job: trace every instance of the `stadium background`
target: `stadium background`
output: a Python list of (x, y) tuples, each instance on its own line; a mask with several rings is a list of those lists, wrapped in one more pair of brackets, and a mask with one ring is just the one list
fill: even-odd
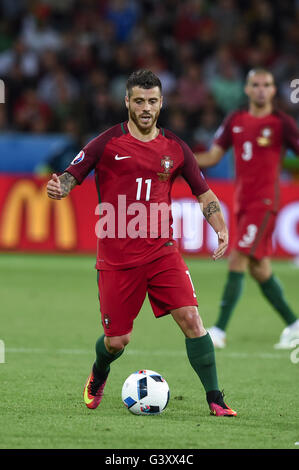
[[(45, 199), (43, 182), (52, 171), (60, 173), (89, 140), (107, 128), (126, 119), (124, 93), (127, 77), (135, 69), (148, 68), (154, 71), (162, 81), (165, 105), (161, 112), (160, 125), (169, 128), (186, 141), (194, 151), (208, 148), (221, 121), (228, 112), (247, 104), (243, 89), (245, 74), (253, 67), (268, 67), (274, 74), (278, 88), (276, 104), (299, 121), (299, 106), (291, 100), (291, 81), (299, 75), (297, 55), (299, 40), (298, 26), (299, 2), (228, 0), (211, 1), (197, 0), (177, 1), (137, 0), (69, 0), (62, 2), (55, 0), (0, 0), (0, 76), (5, 86), (5, 104), (0, 104), (0, 208), (0, 250), (10, 250), (94, 252), (96, 239), (89, 234), (96, 222), (95, 212), (96, 196), (91, 181), (64, 205), (69, 224), (63, 228), (55, 227), (61, 218), (59, 214), (52, 216), (51, 205)], [(299, 255), (298, 212), (298, 189), (299, 161), (287, 151), (282, 170), (282, 212), (274, 240), (276, 256), (295, 256)], [(232, 240), (234, 232), (232, 199), (234, 174), (232, 154), (230, 150), (216, 167), (204, 170), (205, 176), (223, 204)], [(179, 216), (175, 222), (188, 227), (186, 236), (180, 243), (183, 253), (208, 254), (217, 243), (205, 221), (203, 237), (197, 238), (192, 214)], [(192, 198), (189, 190), (180, 188), (176, 192), (178, 199)], [(57, 231), (77, 232), (61, 242)], [(30, 223), (31, 211), (40, 219), (36, 228)], [(48, 216), (39, 218), (39, 211), (47, 212)], [(86, 207), (90, 207), (89, 218), (85, 217)]]
[[(5, 83), (5, 103), (0, 105), (0, 300), (1, 323), (0, 346), (0, 381), (1, 411), (0, 449), (53, 449), (96, 448), (99, 460), (99, 449), (191, 449), (298, 449), (298, 351), (277, 351), (273, 349), (284, 325), (262, 297), (255, 282), (247, 274), (245, 291), (230, 325), (227, 348), (216, 351), (219, 380), (229, 404), (239, 412), (236, 421), (210, 418), (204, 395), (186, 357), (182, 334), (167, 316), (156, 322), (147, 299), (134, 324), (134, 334), (125, 354), (114, 364), (100, 409), (91, 414), (82, 401), (82, 391), (94, 357), (94, 344), (101, 331), (95, 272), (95, 239), (93, 235), (97, 198), (92, 177), (57, 205), (46, 198), (45, 185), (51, 171), (61, 172), (88, 139), (126, 117), (123, 101), (124, 85), (130, 72), (139, 67), (150, 67), (162, 80), (166, 102), (159, 122), (186, 140), (192, 148), (206, 148), (225, 114), (246, 102), (242, 88), (247, 71), (254, 66), (268, 66), (275, 75), (278, 86), (277, 104), (299, 121), (299, 107), (290, 100), (290, 81), (299, 76), (299, 1), (231, 0), (214, 1), (140, 0), (50, 0), (44, 1), (0, 0), (0, 77)], [(290, 303), (298, 313), (298, 269), (292, 258), (299, 254), (298, 160), (288, 153), (281, 176), (283, 209), (280, 213), (280, 232), (275, 254), (292, 259), (273, 261), (274, 270), (283, 283)], [(126, 410), (120, 399), (121, 385), (132, 371), (147, 367), (162, 374), (170, 385), (171, 397), (167, 410), (157, 419), (137, 419)], [(188, 257), (187, 263), (200, 300), (200, 312), (207, 328), (215, 321), (227, 269), (227, 261)], [(233, 155), (229, 152), (217, 166), (205, 172), (211, 186), (220, 198), (229, 221), (232, 234)], [(206, 225), (203, 239), (190, 238), (183, 247), (186, 252), (207, 255), (212, 249), (213, 241)], [(190, 197), (190, 193), (179, 180), (173, 192), (177, 199)], [(187, 214), (192, 234), (197, 233), (192, 212)], [(210, 461), (218, 457), (211, 452)]]

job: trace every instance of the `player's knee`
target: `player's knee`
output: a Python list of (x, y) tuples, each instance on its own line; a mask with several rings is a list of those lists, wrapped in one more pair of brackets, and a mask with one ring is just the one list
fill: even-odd
[(249, 272), (252, 278), (253, 277), (257, 281), (260, 276), (260, 270), (256, 265), (250, 264), (249, 267)]
[(198, 313), (197, 307), (192, 306), (188, 307), (181, 308), (180, 316), (180, 320), (176, 319), (187, 337), (196, 337), (201, 336), (206, 333), (206, 332), (203, 326), (202, 321)]
[(193, 308), (192, 310), (188, 311), (187, 315), (187, 319), (188, 325), (194, 336), (200, 336), (205, 333), (205, 332), (202, 321), (198, 313), (197, 308)]
[(258, 264), (250, 263), (249, 266), (249, 272), (252, 277), (258, 282), (262, 282), (266, 281), (269, 277), (269, 273), (268, 270)]
[(229, 260), (229, 270), (232, 271), (241, 272), (245, 272), (247, 268), (248, 264), (248, 257), (242, 253), (237, 251), (238, 250), (233, 250), (230, 255)]
[(124, 349), (127, 344), (129, 343), (130, 339), (130, 335), (128, 334), (116, 337), (107, 337), (107, 340), (106, 345), (107, 349), (111, 354), (115, 354)]

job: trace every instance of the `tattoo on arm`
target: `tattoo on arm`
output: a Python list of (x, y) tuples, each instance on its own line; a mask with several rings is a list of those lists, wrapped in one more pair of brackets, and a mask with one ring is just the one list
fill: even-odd
[(67, 173), (64, 173), (60, 176), (59, 177), (61, 185), (61, 189), (62, 191), (63, 197), (67, 196), (72, 189), (77, 185), (77, 181), (71, 174), (66, 172)]
[(217, 201), (212, 201), (203, 209), (203, 213), (206, 219), (209, 220), (209, 219), (213, 213), (218, 212), (220, 212), (220, 207)]

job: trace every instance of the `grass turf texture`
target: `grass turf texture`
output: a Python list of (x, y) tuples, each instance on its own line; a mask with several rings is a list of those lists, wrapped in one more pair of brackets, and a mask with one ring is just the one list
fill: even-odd
[[(94, 257), (0, 254), (1, 326), (0, 338), (5, 342), (5, 363), (0, 364), (1, 422), (0, 449), (89, 449), (287, 449), (294, 449), (299, 440), (298, 427), (298, 364), (291, 363), (289, 351), (277, 351), (273, 349), (284, 325), (262, 297), (255, 283), (247, 276), (244, 293), (228, 329), (228, 345), (225, 350), (217, 350), (216, 354), (220, 387), (225, 389), (227, 403), (238, 412), (238, 418), (218, 418), (210, 416), (203, 388), (187, 360), (183, 335), (170, 316), (155, 320), (147, 299), (135, 323), (131, 341), (122, 357), (113, 364), (102, 403), (97, 410), (88, 410), (82, 400), (82, 391), (94, 359), (94, 343), (102, 332), (99, 317)], [(121, 403), (121, 390), (123, 382), (131, 372), (144, 368), (155, 370), (165, 377), (170, 387), (171, 397), (167, 408), (160, 416), (134, 416)], [(198, 294), (200, 311), (206, 327), (212, 325), (216, 317), (227, 269), (226, 261), (186, 259)], [(274, 262), (274, 271), (280, 277), (291, 305), (298, 311), (298, 269), (290, 262)]]

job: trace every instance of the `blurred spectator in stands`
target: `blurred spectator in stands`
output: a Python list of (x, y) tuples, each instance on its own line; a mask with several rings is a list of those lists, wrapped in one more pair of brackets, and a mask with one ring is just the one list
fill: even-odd
[(209, 16), (205, 14), (205, 6), (203, 0), (186, 0), (183, 2), (179, 2), (177, 6), (177, 14), (173, 29), (174, 36), (179, 43), (188, 42), (197, 40), (202, 30), (205, 26), (206, 22), (210, 22), (211, 20)]
[(39, 71), (39, 62), (37, 54), (23, 43), (21, 39), (17, 39), (14, 43), (12, 49), (7, 49), (0, 54), (0, 76), (5, 77), (9, 74), (12, 69), (14, 65), (19, 64), (22, 74), (26, 77), (34, 77), (38, 75)]
[(196, 43), (196, 57), (200, 64), (209, 57), (215, 54), (215, 50), (219, 47), (219, 43), (218, 30), (219, 26), (214, 20), (210, 19), (211, 20), (207, 21), (201, 29), (198, 39)]
[(159, 49), (158, 40), (148, 36), (145, 36), (136, 46), (135, 66), (138, 70), (142, 68), (147, 69), (164, 70), (167, 66), (167, 59), (161, 55)]
[(264, 60), (265, 62), (264, 51), (260, 50), (257, 46), (252, 46), (249, 52), (247, 60), (247, 70), (249, 71), (250, 69), (257, 68), (261, 67), (261, 68), (265, 67)]
[(14, 105), (13, 115), (15, 126), (18, 131), (36, 132), (37, 129), (42, 132), (49, 131), (51, 127), (52, 114), (51, 109), (48, 104), (40, 99), (34, 88), (27, 88)]
[(178, 97), (178, 101), (185, 110), (191, 113), (198, 112), (204, 106), (206, 98), (208, 92), (208, 88), (205, 83), (203, 79), (200, 65), (194, 62), (188, 65), (184, 73), (178, 81), (177, 88)]
[(58, 70), (62, 61), (62, 57), (59, 56), (56, 52), (51, 50), (45, 49), (40, 55), (39, 57), (40, 61), (40, 69), (39, 82), (45, 76), (49, 74), (54, 74), (56, 70)]
[(141, 40), (134, 45), (135, 55), (134, 65), (137, 70), (142, 68), (151, 70), (154, 73), (160, 78), (162, 85), (163, 95), (166, 100), (167, 96), (172, 93), (176, 85), (176, 79), (169, 67), (168, 60), (166, 56), (162, 53), (161, 46), (158, 40), (146, 35)]
[(91, 45), (82, 41), (78, 41), (74, 50), (70, 51), (68, 59), (68, 68), (71, 74), (79, 80), (83, 78), (92, 72), (96, 65), (96, 59), (93, 52)]
[(250, 33), (248, 26), (244, 23), (238, 24), (229, 37), (231, 38), (229, 42), (230, 46), (230, 49), (234, 62), (238, 63), (242, 68), (246, 70), (248, 62), (248, 58), (250, 53), (251, 48)]
[(135, 60), (132, 56), (130, 47), (128, 43), (123, 43), (115, 46), (115, 48), (113, 56), (113, 60), (111, 64), (110, 72), (110, 76), (113, 78), (120, 76), (123, 77), (127, 77), (134, 69)]
[(165, 68), (161, 70), (162, 69), (157, 69), (153, 67), (152, 71), (158, 76), (161, 82), (162, 86), (164, 102), (164, 105), (167, 106), (168, 100), (169, 95), (175, 91), (177, 86), (177, 80), (175, 76), (169, 69)]
[(278, 58), (278, 54), (276, 48), (275, 43), (271, 35), (266, 33), (261, 33), (257, 36), (256, 41), (256, 46), (261, 52), (263, 56), (263, 65), (267, 68), (271, 68), (277, 59)]
[(67, 87), (66, 87), (64, 82), (63, 82), (57, 86), (57, 102), (55, 106), (52, 106), (52, 109), (57, 129), (61, 130), (65, 120), (72, 116), (79, 120), (80, 114), (80, 101), (71, 96)]
[(63, 172), (65, 169), (80, 151), (86, 142), (83, 141), (81, 130), (76, 120), (70, 118), (65, 121), (63, 126), (62, 131), (68, 139), (67, 139), (62, 148), (60, 148), (50, 157), (48, 161), (40, 165), (35, 168), (35, 172), (40, 175), (50, 174), (54, 172), (59, 174)]
[(4, 18), (0, 19), (0, 53), (1, 53), (6, 50), (9, 50), (13, 45), (13, 33), (12, 29), (13, 29), (10, 22), (4, 20)]
[(79, 93), (79, 85), (75, 79), (67, 70), (66, 68), (60, 65), (60, 66), (53, 70), (55, 71), (49, 73), (43, 77), (40, 81), (38, 85), (38, 90), (39, 96), (53, 108), (60, 105), (62, 99), (70, 101), (78, 99)]
[(235, 63), (231, 59), (226, 61), (222, 61), (220, 69), (211, 80), (209, 84), (210, 91), (222, 112), (227, 113), (241, 106), (245, 101), (245, 97), (243, 89), (244, 84), (240, 76), (239, 71)]
[(188, 115), (182, 108), (178, 107), (179, 108), (169, 109), (167, 120), (166, 127), (173, 132), (190, 146), (192, 146), (193, 140), (193, 136), (189, 124), (188, 119)]
[[(29, 88), (37, 90), (40, 104), (49, 106), (52, 114), (51, 120), (34, 118), (24, 126), (25, 131), (42, 132), (49, 130), (59, 132), (71, 115), (81, 130), (91, 136), (127, 117), (123, 103), (126, 81), (129, 74), (138, 68), (150, 68), (161, 78), (166, 106), (162, 108), (161, 120), (185, 135), (185, 124), (192, 135), (202, 136), (209, 131), (204, 116), (212, 117), (215, 112), (221, 119), (224, 112), (243, 104), (243, 80), (249, 69), (257, 66), (270, 67), (274, 72), (279, 89), (278, 97), (280, 108), (292, 113), (299, 121), (299, 106), (290, 102), (290, 80), (298, 77), (299, 19), (299, 0), (287, 2), (264, 0), (218, 0), (214, 2), (203, 0), (142, 0), (15, 0), (0, 0), (0, 77), (6, 81), (6, 118), (9, 129), (18, 130), (23, 128), (23, 116), (29, 114), (28, 109), (15, 113)], [(32, 115), (40, 115), (39, 106), (34, 102)]]
[[(209, 83), (215, 76), (220, 74), (223, 66), (223, 64), (234, 61), (233, 56), (232, 50), (230, 45), (227, 41), (226, 43), (221, 43), (221, 45), (217, 47), (215, 53), (213, 54), (204, 61), (202, 65), (202, 70), (205, 82)], [(237, 73), (241, 74), (241, 68), (239, 68)]]
[[(282, 49), (283, 53), (287, 54), (288, 53), (298, 54), (299, 44), (299, 30), (298, 26), (299, 20), (299, 6), (298, 7), (298, 11), (296, 19), (292, 18), (292, 22), (290, 20), (285, 31), (285, 36), (284, 40), (281, 44)], [(297, 2), (298, 6), (299, 4), (298, 2)]]
[(65, 32), (70, 26), (72, 22), (73, 18), (73, 13), (78, 3), (76, 0), (46, 0), (46, 2), (50, 8), (50, 18), (51, 24), (54, 30), (61, 32)]
[(114, 27), (116, 36), (116, 40), (119, 42), (123, 42), (127, 41), (130, 37), (135, 26), (137, 22), (139, 14), (138, 2), (134, 0), (110, 0), (107, 5), (106, 19), (112, 23)]
[(111, 69), (111, 80), (109, 80), (109, 92), (113, 105), (114, 109), (118, 112), (122, 112), (124, 105), (124, 99), (126, 91), (126, 84), (128, 77), (134, 69), (133, 60), (130, 49), (128, 44), (122, 43), (115, 48), (115, 52)]
[(281, 22), (281, 18), (275, 14), (276, 12), (278, 2), (273, 2), (274, 4), (273, 6), (269, 0), (253, 0), (249, 2), (248, 9), (245, 16), (247, 24), (249, 25), (251, 33), (251, 41), (254, 42), (257, 36), (261, 33), (265, 33), (269, 34), (277, 40), (277, 44), (279, 43)]
[(210, 109), (202, 112), (200, 118), (197, 123), (194, 131), (193, 136), (194, 148), (200, 145), (203, 150), (208, 150), (215, 136), (215, 133), (221, 122), (221, 119), (216, 109)]
[(90, 131), (98, 134), (102, 132), (116, 123), (118, 117), (115, 113), (113, 106), (113, 102), (111, 98), (106, 89), (98, 89), (94, 96), (94, 100), (89, 103), (88, 116), (89, 114)]
[(278, 85), (283, 81), (288, 80), (295, 78), (299, 78), (299, 67), (298, 58), (296, 53), (290, 51), (282, 56), (275, 62), (275, 66), (273, 67), (273, 71), (276, 81)]
[(0, 104), (0, 134), (4, 132), (6, 132), (10, 131), (6, 110), (6, 108), (4, 104)]
[(4, 17), (10, 19), (8, 20), (14, 19), (20, 15), (22, 14), (25, 9), (26, 4), (26, 0), (1, 0), (1, 9)]
[(5, 79), (5, 87), (6, 101), (5, 105), (7, 109), (7, 117), (13, 128), (15, 127), (14, 116), (13, 112), (15, 103), (20, 97), (23, 93), (25, 88), (31, 84), (29, 78), (24, 77), (19, 63), (15, 63), (12, 67), (9, 74)]
[(238, 8), (237, 2), (234, 0), (218, 0), (216, 3), (212, 2), (211, 7), (211, 15), (213, 19), (217, 25), (217, 35), (219, 43), (226, 42), (241, 22), (240, 14)]
[(100, 68), (96, 68), (87, 76), (83, 86), (83, 91), (86, 97), (86, 101), (91, 103), (95, 101), (97, 90), (108, 90), (108, 76), (105, 70)]
[(174, 60), (172, 64), (171, 64), (176, 76), (178, 77), (183, 75), (187, 67), (192, 64), (196, 61), (196, 49), (194, 43), (190, 42), (185, 42), (187, 43), (177, 44), (175, 51)]
[(58, 32), (55, 30), (47, 20), (50, 13), (50, 8), (44, 3), (37, 3), (35, 9), (24, 17), (22, 27), (21, 35), (22, 41), (27, 47), (40, 54), (44, 49), (57, 51), (62, 47), (62, 39)]
[(113, 64), (113, 60), (112, 59), (114, 55), (115, 49), (117, 43), (115, 37), (115, 31), (112, 23), (100, 19), (98, 20), (93, 31), (94, 41), (95, 41), (94, 46), (96, 49), (97, 58), (98, 62), (97, 66), (101, 65), (105, 66), (108, 72)]

